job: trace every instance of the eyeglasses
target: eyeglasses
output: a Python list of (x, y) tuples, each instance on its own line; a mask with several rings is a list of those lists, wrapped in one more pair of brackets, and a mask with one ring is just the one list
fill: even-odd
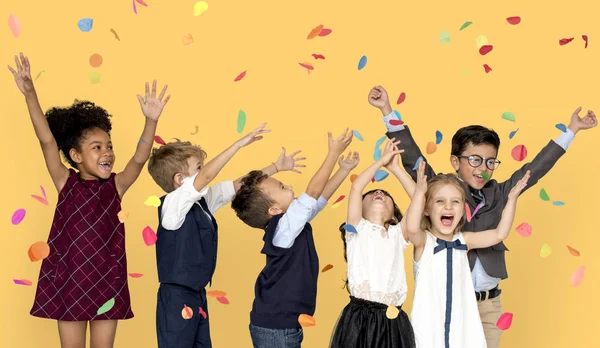
[[(468, 162), (471, 167), (478, 168), (482, 164), (484, 160), (481, 156), (477, 155), (472, 155), (468, 156), (456, 156), (459, 158), (464, 158), (468, 160)], [(489, 158), (485, 160), (486, 167), (491, 170), (494, 170), (498, 168), (501, 163), (501, 161), (500, 161), (495, 158)]]

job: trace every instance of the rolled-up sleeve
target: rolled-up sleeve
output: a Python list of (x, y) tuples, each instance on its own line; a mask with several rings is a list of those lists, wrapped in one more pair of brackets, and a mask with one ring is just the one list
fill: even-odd
[[(286, 212), (279, 221), (273, 239), (273, 245), (282, 248), (289, 248), (293, 246), (295, 239), (302, 231), (307, 223), (313, 219), (319, 211), (319, 202), (305, 193), (304, 193), (299, 197), (292, 201)], [(322, 196), (319, 200), (321, 201)]]
[(200, 191), (196, 190), (193, 184), (197, 174), (193, 176), (185, 178), (182, 185), (167, 195), (164, 200), (161, 211), (162, 217), (162, 226), (167, 230), (178, 230), (183, 224), (187, 214), (196, 202), (208, 194), (209, 188), (205, 187)]

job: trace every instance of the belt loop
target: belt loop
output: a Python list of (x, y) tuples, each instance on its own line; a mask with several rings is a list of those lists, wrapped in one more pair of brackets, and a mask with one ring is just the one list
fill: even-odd
[(488, 291), (482, 291), (481, 293), (482, 301), (485, 301), (486, 300), (486, 296), (488, 293)]

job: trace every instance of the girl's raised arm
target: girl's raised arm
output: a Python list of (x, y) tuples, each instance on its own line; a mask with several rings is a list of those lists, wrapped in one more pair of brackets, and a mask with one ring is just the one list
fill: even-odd
[(417, 181), (411, 201), (406, 214), (406, 227), (409, 241), (415, 246), (415, 260), (419, 260), (420, 256), (417, 252), (420, 248), (421, 252), (426, 240), (426, 235), (421, 226), (426, 200), (425, 196), (427, 189), (427, 178), (424, 173), (425, 167), (425, 162), (421, 160), (417, 174)]

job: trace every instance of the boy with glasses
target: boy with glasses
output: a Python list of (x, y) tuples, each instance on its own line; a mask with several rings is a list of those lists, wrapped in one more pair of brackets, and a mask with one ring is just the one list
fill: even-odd
[[(466, 209), (467, 217), (464, 230), (478, 232), (496, 228), (500, 221), (510, 190), (529, 170), (531, 174), (528, 184), (521, 193), (537, 183), (554, 165), (566, 151), (578, 131), (592, 128), (597, 125), (596, 115), (590, 110), (583, 118), (579, 118), (580, 107), (573, 113), (568, 128), (555, 140), (548, 143), (533, 160), (520, 168), (506, 181), (500, 183), (490, 178), (501, 163), (497, 158), (500, 141), (498, 134), (494, 131), (485, 127), (476, 125), (460, 128), (453, 137), (450, 160), (467, 193)], [(502, 313), (499, 284), (500, 280), (507, 278), (505, 259), (506, 246), (501, 242), (488, 248), (470, 250), (468, 254), (479, 310), (485, 333), (488, 348), (498, 348), (502, 331), (495, 326)], [(425, 159), (406, 125), (391, 125), (389, 121), (397, 118), (391, 108), (386, 90), (377, 85), (369, 93), (369, 103), (380, 109), (384, 116), (384, 121), (388, 129), (387, 136), (400, 141), (404, 151), (401, 157), (403, 165), (408, 173), (416, 180), (418, 162)], [(432, 178), (436, 175), (428, 162), (425, 171), (426, 178)]]

